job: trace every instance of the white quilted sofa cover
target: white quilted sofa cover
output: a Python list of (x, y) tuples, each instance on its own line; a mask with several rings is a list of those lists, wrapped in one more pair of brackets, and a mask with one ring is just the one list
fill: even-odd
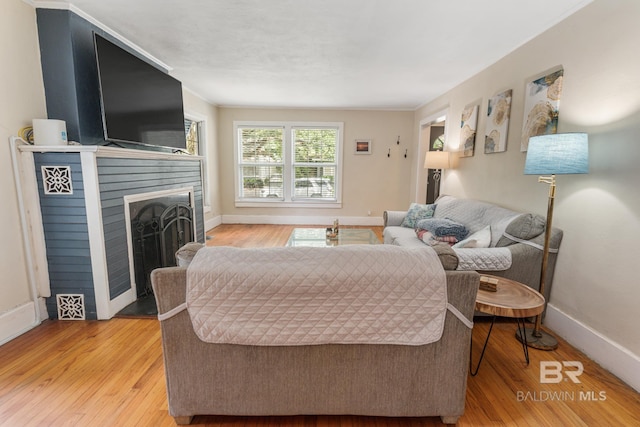
[[(457, 270), (468, 271), (503, 271), (509, 269), (512, 264), (512, 253), (507, 247), (494, 247), (503, 234), (508, 224), (517, 217), (519, 213), (497, 206), (486, 203), (472, 201), (444, 195), (438, 199), (434, 218), (447, 218), (463, 224), (467, 227), (470, 235), (480, 230), (486, 226), (491, 224), (491, 243), (489, 248), (453, 248), (459, 259)], [(422, 247), (426, 245), (416, 237), (415, 229), (395, 226), (384, 230), (384, 243), (406, 247)], [(404, 216), (405, 212), (393, 212)]]
[(447, 308), (469, 327), (473, 324), (447, 302), (445, 274), (435, 252), (387, 245), (352, 245), (343, 247), (317, 248), (312, 247), (243, 249), (227, 247), (206, 247), (198, 251), (187, 271), (187, 307), (196, 333), (201, 340), (208, 342), (253, 345), (307, 345), (339, 343), (424, 345), (441, 339)]

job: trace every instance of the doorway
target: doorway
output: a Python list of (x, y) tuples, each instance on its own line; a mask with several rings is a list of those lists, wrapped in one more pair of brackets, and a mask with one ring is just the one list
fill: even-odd
[(424, 119), (420, 122), (419, 137), (419, 152), (416, 179), (414, 201), (418, 203), (433, 203), (438, 196), (439, 182), (435, 179), (434, 175), (438, 170), (424, 168), (425, 158), (427, 151), (443, 150), (446, 138), (446, 120), (447, 110), (443, 110)]
[[(441, 170), (435, 169), (427, 169), (426, 203), (429, 204), (434, 203), (439, 196), (440, 192), (440, 186)], [(444, 122), (441, 123), (430, 125), (430, 130), (428, 151), (443, 151), (444, 147)]]

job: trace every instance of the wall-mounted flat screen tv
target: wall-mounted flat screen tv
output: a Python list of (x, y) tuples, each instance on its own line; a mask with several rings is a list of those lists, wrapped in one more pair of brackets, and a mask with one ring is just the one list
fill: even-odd
[(186, 148), (182, 91), (181, 83), (173, 77), (126, 51), (98, 34), (94, 35), (99, 80), (104, 133), (105, 140), (116, 143), (131, 143), (173, 148), (182, 150)]

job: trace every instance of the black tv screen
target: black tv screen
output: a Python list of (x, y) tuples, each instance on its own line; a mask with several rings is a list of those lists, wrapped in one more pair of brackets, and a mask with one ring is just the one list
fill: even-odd
[(173, 148), (185, 150), (186, 146), (183, 103), (181, 83), (171, 76), (140, 59), (99, 35), (94, 35), (100, 87), (104, 134), (105, 140), (112, 142), (134, 143)]

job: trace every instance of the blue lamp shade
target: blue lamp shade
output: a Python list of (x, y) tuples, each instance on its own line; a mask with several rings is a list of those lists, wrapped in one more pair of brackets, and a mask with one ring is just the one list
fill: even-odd
[(526, 157), (524, 174), (529, 175), (583, 174), (588, 172), (588, 135), (585, 133), (565, 133), (563, 134), (554, 134), (535, 136), (530, 138)]

